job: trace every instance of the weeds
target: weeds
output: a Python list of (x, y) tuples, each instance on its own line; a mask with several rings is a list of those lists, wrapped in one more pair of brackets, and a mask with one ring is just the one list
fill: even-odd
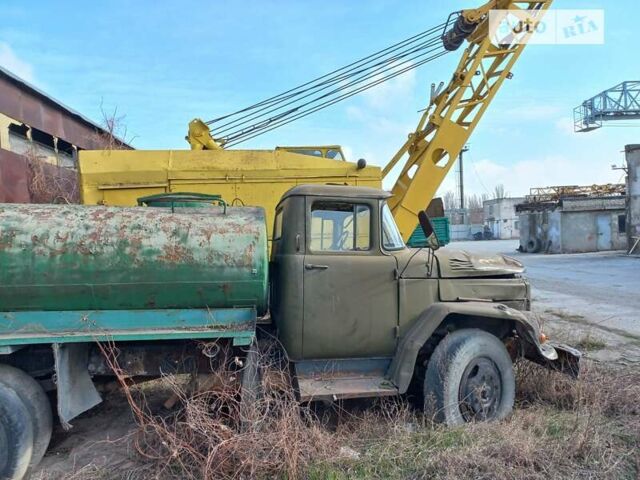
[(290, 390), (282, 387), (288, 383), (288, 375), (269, 352), (260, 354), (260, 364), (268, 372), (262, 383), (268, 392), (247, 408), (241, 404), (242, 391), (239, 380), (243, 369), (232, 356), (226, 355), (215, 372), (226, 377), (222, 389), (190, 391), (173, 376), (162, 379), (181, 400), (181, 408), (169, 414), (153, 415), (148, 408), (138, 386), (129, 386), (117, 363), (117, 350), (106, 344), (104, 351), (119, 379), (136, 418), (139, 430), (128, 440), (135, 453), (136, 468), (128, 471), (82, 468), (74, 479), (125, 478), (247, 479), (253, 478), (312, 479), (531, 479), (637, 479), (640, 472), (640, 373), (637, 369), (610, 369), (587, 362), (578, 381), (523, 361), (517, 365), (518, 395), (514, 414), (503, 422), (479, 423), (453, 428), (435, 425), (404, 399), (337, 404), (324, 410), (318, 406), (299, 406)]

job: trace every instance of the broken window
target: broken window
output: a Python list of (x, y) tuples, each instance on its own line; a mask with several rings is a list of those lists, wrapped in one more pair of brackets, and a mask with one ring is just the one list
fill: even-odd
[(619, 215), (618, 218), (618, 233), (621, 234), (625, 234), (626, 232), (626, 215)]

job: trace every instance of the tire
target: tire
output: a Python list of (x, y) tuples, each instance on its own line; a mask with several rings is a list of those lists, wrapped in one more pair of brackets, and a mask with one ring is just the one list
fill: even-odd
[(0, 384), (3, 384), (16, 392), (27, 409), (30, 415), (34, 428), (32, 460), (30, 466), (35, 468), (42, 459), (48, 447), (52, 435), (53, 419), (51, 405), (45, 392), (38, 382), (32, 377), (24, 371), (8, 365), (0, 364)]
[(0, 480), (21, 480), (27, 472), (32, 456), (34, 427), (27, 409), (16, 392), (0, 383)]
[(536, 253), (540, 252), (541, 248), (541, 244), (540, 240), (536, 237), (529, 240), (528, 241), (526, 245), (526, 252), (529, 253)]
[(424, 401), (425, 413), (432, 415), (435, 421), (453, 426), (475, 421), (484, 421), (501, 420), (508, 416), (513, 408), (515, 396), (515, 379), (512, 360), (503, 343), (493, 335), (480, 329), (463, 329), (450, 334), (439, 343), (429, 361), (424, 381)]

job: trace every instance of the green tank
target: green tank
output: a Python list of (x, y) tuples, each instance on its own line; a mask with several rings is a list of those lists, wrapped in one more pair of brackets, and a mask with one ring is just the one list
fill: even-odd
[(179, 207), (163, 208), (1, 204), (0, 209), (0, 311), (224, 308), (255, 306), (260, 315), (267, 309), (268, 262), (265, 214), (262, 208), (215, 206), (204, 208)]

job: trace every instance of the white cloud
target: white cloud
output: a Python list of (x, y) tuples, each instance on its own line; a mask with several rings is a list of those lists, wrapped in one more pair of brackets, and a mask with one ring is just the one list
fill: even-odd
[(34, 82), (33, 68), (30, 64), (18, 57), (7, 43), (0, 42), (0, 65), (22, 79), (28, 82)]

